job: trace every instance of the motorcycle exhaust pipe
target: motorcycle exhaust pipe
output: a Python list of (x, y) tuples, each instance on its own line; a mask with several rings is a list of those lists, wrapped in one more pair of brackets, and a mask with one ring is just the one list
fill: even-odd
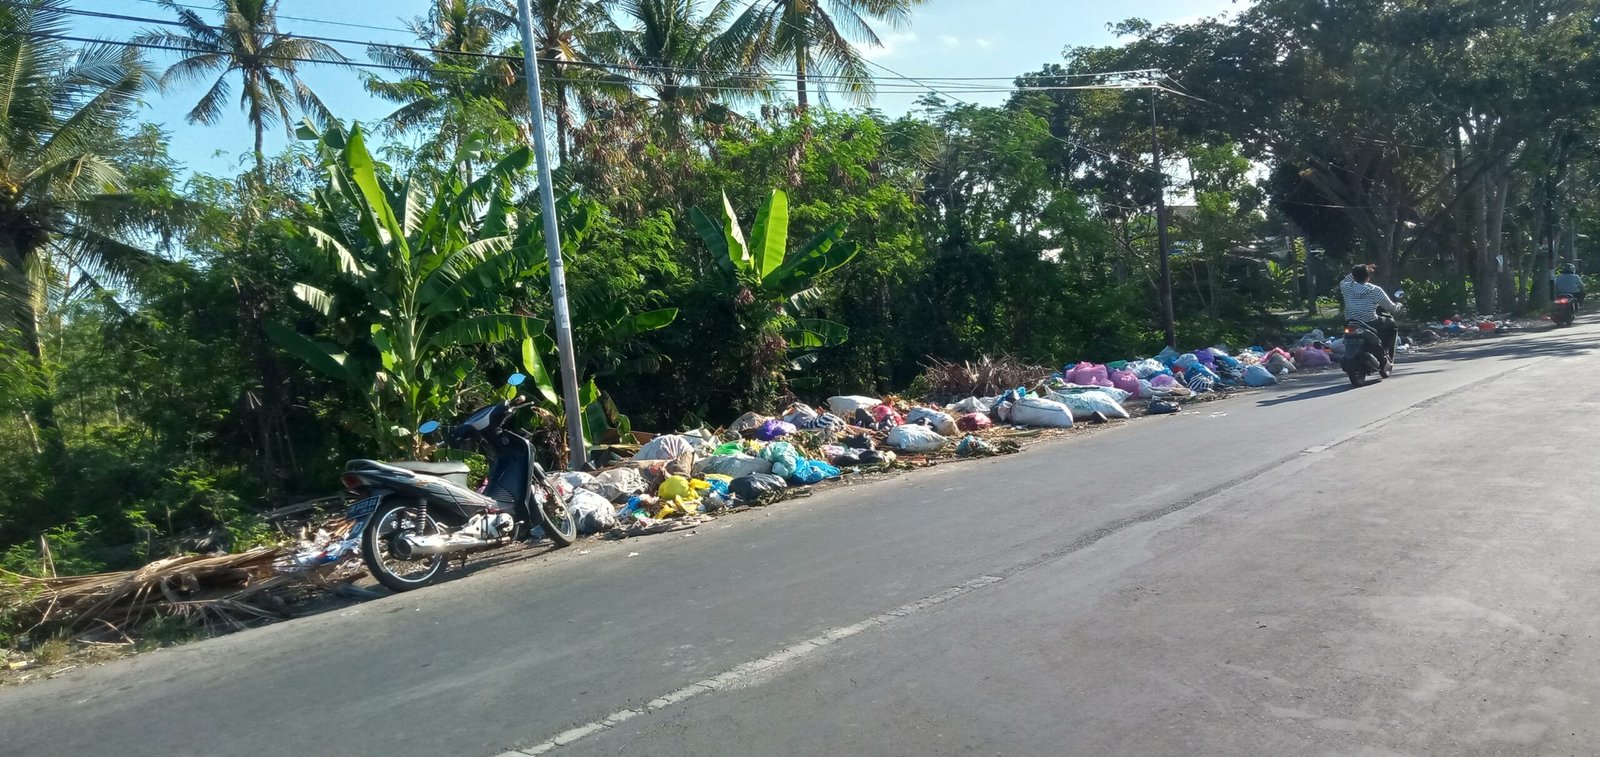
[(411, 557), (426, 557), (451, 554), (491, 546), (494, 542), (458, 533), (448, 535), (432, 534), (419, 536), (408, 534), (401, 537), (406, 543)]
[(514, 523), (509, 515), (498, 514), (490, 518), (476, 517), (461, 529), (449, 534), (433, 534), (423, 535), (405, 534), (401, 538), (405, 543), (411, 557), (425, 557), (451, 554), (491, 547), (501, 542)]

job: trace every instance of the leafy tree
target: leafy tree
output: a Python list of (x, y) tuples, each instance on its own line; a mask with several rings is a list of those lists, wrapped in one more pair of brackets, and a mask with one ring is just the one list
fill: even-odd
[(331, 111), (299, 76), (298, 67), (303, 60), (345, 65), (347, 58), (325, 43), (280, 32), (277, 26), (277, 0), (218, 0), (217, 9), (222, 16), (221, 25), (208, 24), (198, 13), (172, 0), (160, 0), (161, 5), (176, 14), (182, 33), (162, 29), (144, 32), (135, 41), (179, 48), (185, 56), (166, 70), (160, 80), (164, 91), (174, 85), (217, 77), (186, 117), (189, 122), (212, 125), (219, 121), (232, 88), (231, 77), (237, 72), (241, 88), (239, 104), (254, 132), (254, 156), (258, 174), (265, 178), (264, 130), (280, 122), (289, 130), (295, 109), (322, 122), (332, 121)]
[[(117, 141), (119, 129), (137, 102), (145, 81), (145, 71), (134, 49), (108, 44), (94, 44), (74, 49), (50, 38), (68, 31), (65, 0), (29, 0), (0, 5), (0, 106), (0, 328), (14, 329), (38, 376), (49, 376), (41, 333), (49, 287), (63, 266), (72, 268), (82, 281), (94, 283), (108, 276), (118, 279), (150, 266), (154, 258), (119, 237), (127, 228), (121, 211), (131, 201), (124, 191), (124, 178), (104, 150)], [(52, 398), (47, 390), (34, 396), (31, 419), (57, 456), (62, 450)]]

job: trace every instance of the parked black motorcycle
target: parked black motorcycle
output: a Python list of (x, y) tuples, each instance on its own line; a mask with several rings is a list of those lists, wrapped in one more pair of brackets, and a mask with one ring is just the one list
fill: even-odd
[[(576, 522), (561, 491), (535, 461), (532, 442), (525, 434), (506, 428), (507, 420), (529, 401), (522, 397), (481, 408), (445, 433), (451, 443), (479, 442), (490, 461), (483, 494), (467, 488), (465, 463), (384, 463), (371, 460), (350, 460), (341, 482), (360, 499), (348, 509), (366, 566), (380, 583), (396, 592), (412, 590), (436, 581), (450, 556), (496, 548), (527, 537), (535, 524), (556, 544), (564, 547), (576, 539)], [(438, 421), (427, 421), (418, 430), (430, 435), (440, 428)], [(508, 383), (518, 387), (526, 378), (516, 373)]]
[[(1388, 378), (1393, 370), (1394, 352), (1392, 346), (1386, 349), (1381, 336), (1375, 328), (1363, 321), (1349, 320), (1345, 328), (1344, 335), (1344, 354), (1340, 365), (1346, 373), (1352, 386), (1361, 387), (1367, 384), (1372, 374), (1377, 374), (1382, 378)], [(1379, 313), (1385, 312), (1380, 308)]]
[(1575, 297), (1569, 294), (1558, 294), (1555, 299), (1552, 309), (1552, 321), (1557, 326), (1569, 326), (1573, 324), (1575, 319), (1576, 303)]

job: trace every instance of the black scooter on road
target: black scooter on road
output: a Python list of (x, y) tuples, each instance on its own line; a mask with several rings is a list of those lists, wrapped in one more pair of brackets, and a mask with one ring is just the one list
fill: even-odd
[(1574, 322), (1577, 305), (1576, 298), (1570, 294), (1557, 294), (1552, 307), (1552, 321), (1557, 326), (1571, 326)]
[[(576, 537), (576, 524), (565, 497), (535, 460), (532, 441), (523, 433), (506, 427), (514, 412), (529, 403), (524, 397), (482, 407), (445, 433), (451, 443), (478, 442), (490, 460), (483, 494), (467, 488), (465, 463), (387, 463), (362, 459), (349, 461), (341, 482), (359, 499), (348, 509), (366, 566), (383, 586), (398, 592), (422, 587), (439, 579), (448, 557), (496, 548), (527, 537), (536, 525), (558, 546), (568, 546)], [(417, 429), (424, 434), (435, 433), (441, 424), (430, 420)], [(508, 383), (518, 387), (526, 378), (516, 373)]]
[[(1394, 345), (1385, 345), (1382, 336), (1374, 327), (1362, 321), (1348, 320), (1344, 332), (1344, 355), (1340, 363), (1353, 387), (1362, 387), (1370, 382), (1372, 374), (1376, 374), (1381, 378), (1387, 378), (1391, 375), (1394, 364)], [(1379, 308), (1379, 314), (1386, 314), (1385, 309)]]

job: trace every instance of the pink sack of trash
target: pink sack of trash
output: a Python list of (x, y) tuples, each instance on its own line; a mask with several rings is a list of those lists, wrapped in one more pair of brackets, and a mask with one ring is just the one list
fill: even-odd
[(1331, 357), (1324, 351), (1315, 347), (1306, 347), (1295, 350), (1294, 361), (1297, 367), (1302, 369), (1326, 367), (1332, 364)]
[(1079, 364), (1066, 374), (1066, 378), (1069, 383), (1085, 386), (1096, 386), (1109, 387), (1113, 385), (1109, 378), (1106, 366), (1085, 362)]
[(1124, 369), (1124, 370), (1109, 372), (1109, 379), (1112, 386), (1123, 391), (1127, 392), (1132, 396), (1139, 396), (1139, 380), (1137, 376), (1133, 371)]
[(903, 417), (891, 407), (888, 405), (879, 405), (869, 410), (875, 422), (882, 423), (887, 419), (892, 420), (892, 425), (897, 426), (902, 425), (904, 421)]
[(987, 414), (979, 413), (970, 413), (957, 418), (957, 426), (960, 431), (966, 432), (970, 432), (982, 430), (992, 427), (993, 423)]
[(1149, 379), (1149, 381), (1152, 387), (1168, 387), (1176, 385), (1177, 381), (1172, 375), (1166, 374), (1158, 374)]

